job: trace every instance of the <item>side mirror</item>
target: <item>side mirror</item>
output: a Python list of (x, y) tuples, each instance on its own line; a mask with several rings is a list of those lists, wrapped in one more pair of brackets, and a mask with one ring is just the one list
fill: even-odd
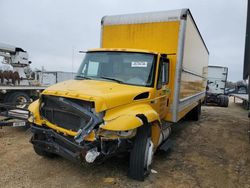
[(167, 84), (169, 81), (169, 62), (170, 62), (168, 58), (167, 59), (167, 54), (161, 54), (160, 58), (160, 62), (159, 67), (158, 74), (157, 89), (161, 89), (163, 84)]
[(161, 55), (160, 59), (161, 57), (160, 62), (163, 63), (169, 63), (169, 59), (167, 58), (167, 54), (161, 54)]

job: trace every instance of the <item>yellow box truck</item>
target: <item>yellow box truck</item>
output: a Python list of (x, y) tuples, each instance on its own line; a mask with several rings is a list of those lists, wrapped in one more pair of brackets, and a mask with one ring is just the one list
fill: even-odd
[(198, 120), (201, 112), (201, 104), (205, 97), (206, 75), (204, 69), (208, 64), (209, 53), (189, 9), (180, 10), (122, 15), (102, 17), (101, 26), (101, 48), (87, 51), (76, 77), (75, 80), (67, 81), (54, 85), (44, 90), (40, 98), (29, 106), (31, 127), (33, 134), (31, 139), (35, 152), (39, 155), (50, 157), (58, 155), (77, 162), (86, 162), (91, 163), (103, 160), (118, 153), (129, 152), (130, 156), (128, 175), (132, 178), (142, 181), (149, 173), (154, 153), (158, 149), (167, 150), (169, 146), (169, 135), (171, 131), (171, 126), (187, 115), (194, 120)]

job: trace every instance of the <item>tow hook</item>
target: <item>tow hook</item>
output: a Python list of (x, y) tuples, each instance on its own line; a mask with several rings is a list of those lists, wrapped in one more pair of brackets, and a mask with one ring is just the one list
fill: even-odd
[(89, 163), (93, 163), (95, 160), (100, 154), (100, 152), (98, 152), (96, 147), (94, 148), (93, 148), (87, 151), (87, 153), (85, 157), (86, 162)]

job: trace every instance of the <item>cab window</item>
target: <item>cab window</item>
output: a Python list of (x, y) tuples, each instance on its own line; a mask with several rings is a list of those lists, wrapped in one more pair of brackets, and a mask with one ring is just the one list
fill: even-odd
[(157, 88), (157, 89), (161, 89), (162, 87), (162, 85), (164, 85), (168, 84), (169, 80), (169, 60), (167, 58), (163, 57), (161, 57), (160, 64), (158, 72), (159, 71), (158, 77)]

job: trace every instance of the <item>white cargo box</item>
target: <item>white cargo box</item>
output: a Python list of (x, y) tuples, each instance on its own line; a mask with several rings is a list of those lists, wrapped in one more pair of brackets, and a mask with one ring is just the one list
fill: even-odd
[(71, 72), (58, 72), (54, 71), (56, 72), (40, 72), (39, 75), (39, 83), (44, 86), (49, 86), (57, 83), (60, 82), (72, 79), (74, 79), (74, 78), (76, 74)]
[(227, 81), (228, 69), (227, 67), (215, 66), (208, 66), (208, 78), (207, 82), (208, 90), (209, 93), (218, 94), (223, 94), (225, 93), (226, 81)]

